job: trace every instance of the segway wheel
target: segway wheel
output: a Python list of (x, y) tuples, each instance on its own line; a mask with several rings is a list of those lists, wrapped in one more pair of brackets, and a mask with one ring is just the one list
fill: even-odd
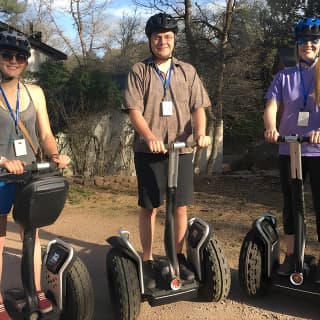
[(204, 277), (198, 292), (198, 298), (203, 301), (212, 302), (216, 302), (225, 299), (228, 295), (230, 290), (231, 280), (231, 276), (230, 269), (221, 245), (215, 236), (213, 234), (210, 239), (203, 251), (203, 257), (202, 261), (203, 267)]
[(63, 320), (90, 320), (94, 319), (94, 295), (93, 288), (90, 276), (87, 269), (84, 264), (78, 256), (74, 263), (70, 269), (67, 273), (66, 278), (66, 296), (62, 315), (60, 319)]
[(251, 230), (246, 236), (243, 241), (242, 246), (240, 252), (238, 273), (240, 285), (241, 287), (247, 295), (252, 297), (256, 296), (260, 296), (264, 294), (269, 286), (269, 283), (263, 271), (263, 248), (261, 242), (255, 235)]
[(137, 269), (133, 261), (125, 256), (113, 247), (107, 254), (106, 265), (110, 295), (112, 305), (115, 319), (120, 320), (136, 320), (140, 312), (141, 296), (140, 286), (138, 276)]

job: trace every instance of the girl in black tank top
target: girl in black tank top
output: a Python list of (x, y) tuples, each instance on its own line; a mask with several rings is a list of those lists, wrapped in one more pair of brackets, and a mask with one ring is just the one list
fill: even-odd
[[(58, 164), (58, 168), (63, 168), (71, 161), (67, 155), (59, 154), (56, 142), (51, 130), (46, 107), (46, 102), (42, 89), (36, 85), (24, 85), (20, 78), (27, 66), (30, 55), (30, 43), (26, 37), (14, 31), (0, 31), (0, 71), (2, 79), (0, 85), (0, 168), (3, 168), (12, 173), (19, 174), (23, 173), (25, 165), (35, 160), (35, 153), (31, 146), (32, 144), (37, 148), (41, 147), (47, 157)], [(37, 229), (35, 242), (34, 255), (35, 285), (38, 297), (38, 305), (40, 313), (46, 313), (52, 310), (52, 304), (45, 296), (41, 288), (41, 247)], [(15, 188), (8, 184), (0, 183), (0, 199), (10, 199), (4, 203), (0, 202), (0, 252), (3, 252), (4, 242), (6, 234), (7, 216), (11, 209), (14, 196)], [(2, 294), (0, 290), (0, 320), (9, 320), (9, 315), (4, 307)], [(19, 124), (20, 119), (30, 136), (30, 142), (22, 133)], [(2, 254), (0, 254), (0, 279), (2, 275)]]

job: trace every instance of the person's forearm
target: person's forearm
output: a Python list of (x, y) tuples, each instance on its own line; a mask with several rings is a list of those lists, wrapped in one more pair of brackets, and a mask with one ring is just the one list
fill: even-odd
[(206, 118), (205, 109), (203, 108), (197, 108), (192, 114), (193, 121), (193, 125), (195, 130), (195, 137), (197, 138), (200, 136), (205, 136), (206, 134)]
[(146, 121), (142, 115), (140, 111), (136, 110), (130, 110), (129, 113), (130, 120), (134, 128), (137, 132), (145, 141), (152, 140), (156, 138), (153, 134), (148, 125)]
[(41, 144), (45, 152), (45, 153), (48, 157), (52, 157), (52, 156), (57, 154), (59, 153), (58, 150), (57, 145), (55, 139), (53, 135), (49, 135), (45, 137), (44, 138), (41, 142)]
[(272, 130), (276, 129), (277, 124), (276, 121), (277, 108), (277, 104), (275, 100), (268, 100), (266, 106), (263, 119), (264, 119), (264, 125), (266, 130)]

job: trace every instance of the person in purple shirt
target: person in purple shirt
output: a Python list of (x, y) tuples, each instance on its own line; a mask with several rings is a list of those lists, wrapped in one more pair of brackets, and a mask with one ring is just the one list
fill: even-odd
[[(303, 179), (308, 172), (310, 182), (316, 219), (318, 240), (320, 243), (320, 118), (320, 61), (319, 57), (320, 43), (320, 18), (307, 18), (298, 22), (295, 26), (295, 32), (296, 50), (298, 59), (296, 67), (284, 69), (276, 75), (265, 96), (267, 100), (264, 114), (265, 136), (266, 141), (276, 143), (279, 135), (289, 135), (296, 134), (310, 137), (309, 143), (303, 143), (301, 147)], [(283, 217), (284, 239), (286, 247), (286, 255), (283, 263), (279, 267), (277, 271), (279, 275), (289, 275), (293, 272), (294, 262), (293, 256), (294, 248), (294, 225), (292, 211), (290, 183), (290, 165), (289, 146), (285, 143), (279, 143), (279, 160), (280, 180), (283, 196)], [(316, 281), (320, 284), (320, 257)]]

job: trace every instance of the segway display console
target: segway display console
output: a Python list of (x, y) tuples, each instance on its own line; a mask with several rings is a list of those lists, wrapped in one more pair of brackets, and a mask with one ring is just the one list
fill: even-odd
[(176, 192), (178, 172), (179, 154), (180, 149), (194, 144), (189, 144), (177, 142), (167, 146), (169, 153), (169, 161), (167, 195), (166, 202), (166, 214), (164, 244), (166, 255), (156, 257), (155, 261), (156, 275), (156, 287), (151, 289), (145, 288), (143, 278), (142, 258), (130, 241), (130, 233), (126, 231), (119, 231), (119, 236), (110, 237), (106, 240), (111, 246), (106, 258), (106, 266), (110, 293), (115, 319), (122, 320), (136, 319), (139, 315), (141, 301), (146, 301), (152, 306), (156, 306), (183, 300), (190, 300), (196, 298), (203, 301), (218, 301), (227, 297), (230, 288), (231, 276), (229, 267), (222, 248), (210, 225), (201, 219), (196, 217), (189, 220), (186, 239), (187, 255), (187, 262), (195, 275), (194, 280), (181, 280), (180, 276), (174, 239), (174, 215), (176, 207)]

